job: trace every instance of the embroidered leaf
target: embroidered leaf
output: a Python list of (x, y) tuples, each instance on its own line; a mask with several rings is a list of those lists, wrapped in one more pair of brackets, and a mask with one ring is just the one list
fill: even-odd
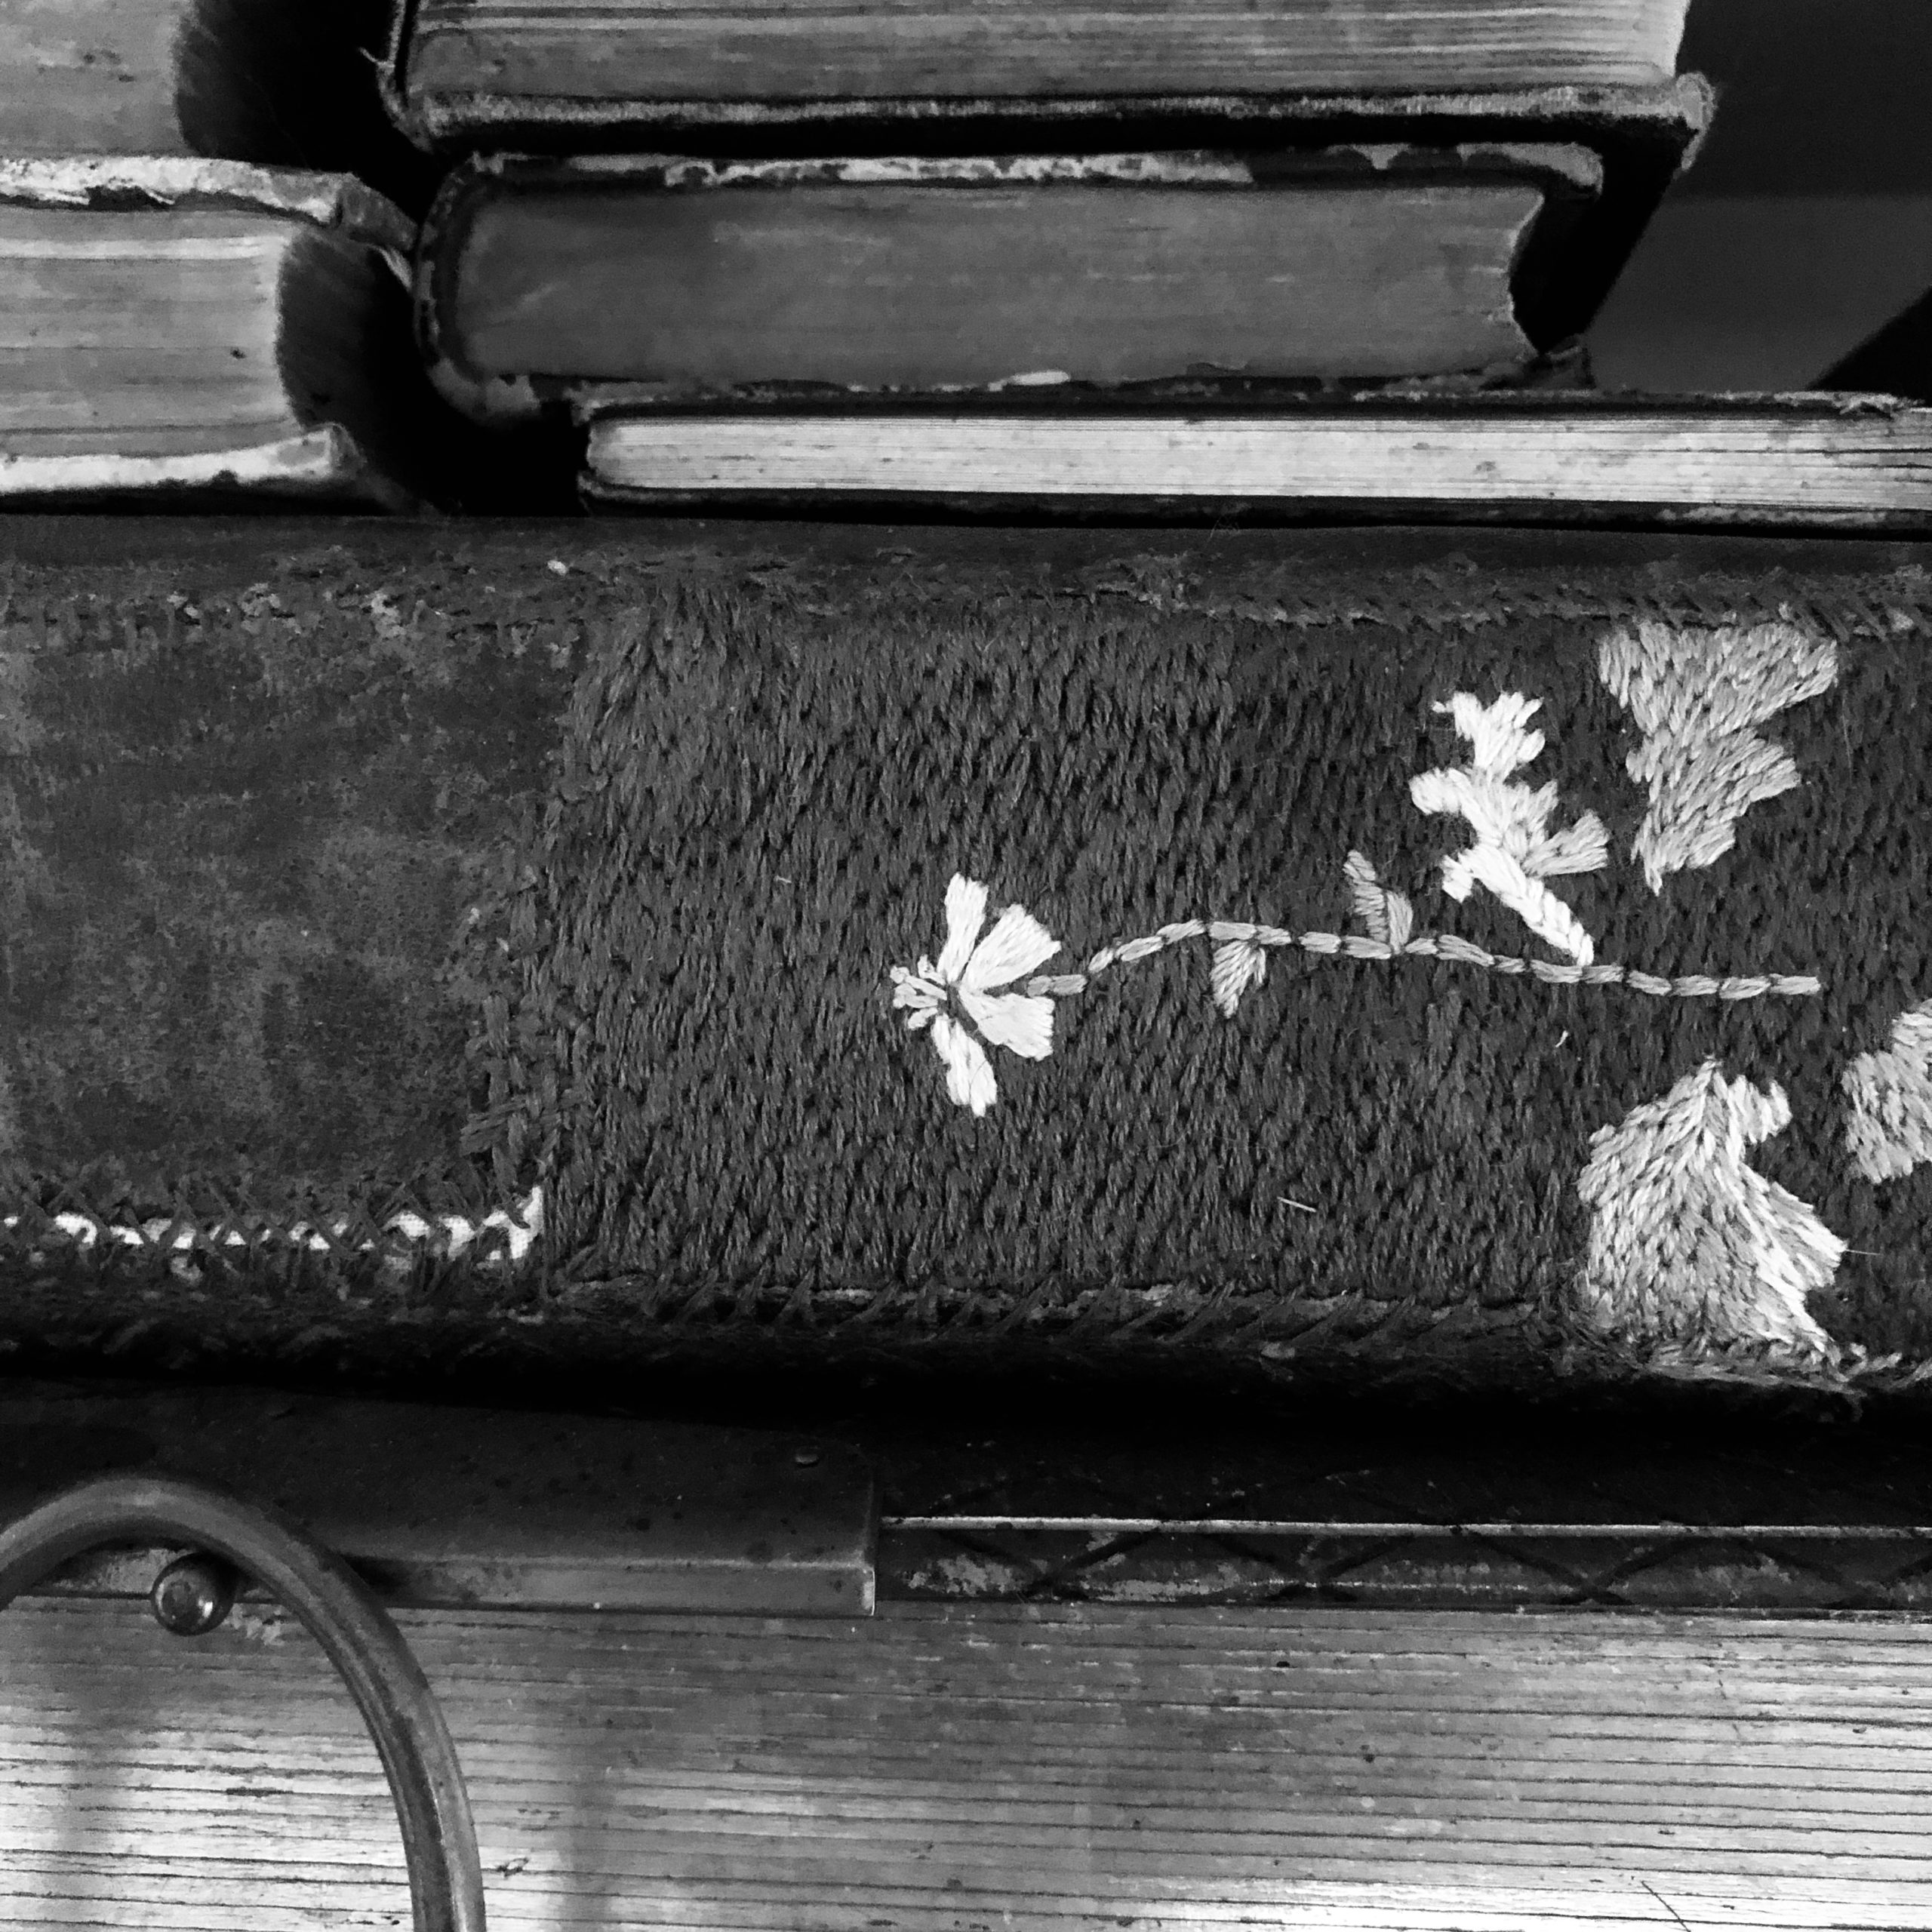
[(1602, 869), (1608, 862), (1608, 835), (1607, 827), (1593, 811), (1586, 811), (1573, 825), (1555, 834), (1530, 841), (1522, 857), (1524, 872), (1537, 878), (1583, 873)]
[(1846, 1134), (1848, 1151), (1859, 1172), (1873, 1183), (1902, 1177), (1932, 1157), (1932, 1001), (1908, 1010), (1894, 1021), (1887, 1049), (1856, 1057), (1841, 1080), (1847, 1104)]
[(990, 1045), (1004, 1048), (1026, 1059), (1042, 1060), (1051, 1055), (1054, 1008), (1051, 998), (1014, 994), (988, 995), (962, 987), (960, 995), (960, 1005)]
[(1266, 953), (1262, 947), (1252, 941), (1239, 940), (1223, 942), (1214, 946), (1210, 984), (1214, 1004), (1226, 1017), (1233, 1017), (1244, 992), (1266, 978)]
[(1349, 881), (1353, 909), (1366, 934), (1399, 951), (1407, 946), (1414, 931), (1414, 912), (1411, 900), (1382, 884), (1371, 863), (1359, 851), (1350, 851), (1345, 861), (1345, 871)]
[(1792, 1116), (1783, 1090), (1725, 1079), (1714, 1058), (1678, 1081), (1662, 1100), (1637, 1106), (1621, 1123), (1597, 1131), (1578, 1192), (1594, 1212), (1580, 1291), (1584, 1312), (1598, 1327), (1621, 1339), (1681, 1344), (1769, 1344), (1776, 1352), (1810, 1359), (1836, 1360), (1837, 1348), (1806, 1309), (1806, 1294), (1831, 1283), (1845, 1247), (1804, 1201), (1755, 1171), (1745, 1160), (1749, 1148), (1782, 1131)]
[(962, 987), (977, 992), (1004, 986), (1030, 972), (1060, 949), (1058, 943), (1038, 921), (1019, 906), (1009, 906), (983, 940), (974, 948), (958, 981)]
[(1709, 867), (1735, 845), (1737, 823), (1749, 808), (1798, 786), (1801, 774), (1786, 749), (1758, 735), (1754, 728), (1795, 705), (1825, 693), (1836, 681), (1838, 665), (1835, 644), (1787, 623), (1698, 630), (1649, 621), (1605, 638), (1598, 654), (1599, 678), (1643, 733), (1642, 742), (1625, 760), (1629, 776), (1648, 787), (1649, 805), (1631, 849), (1654, 893), (1672, 872)]

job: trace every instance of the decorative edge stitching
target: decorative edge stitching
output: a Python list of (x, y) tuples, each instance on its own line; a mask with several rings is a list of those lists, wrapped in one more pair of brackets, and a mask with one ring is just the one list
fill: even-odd
[[(510, 1209), (496, 1209), (478, 1218), (451, 1214), (429, 1218), (406, 1209), (382, 1223), (382, 1232), (398, 1238), (401, 1249), (371, 1238), (349, 1241), (355, 1223), (339, 1218), (324, 1226), (306, 1222), (246, 1230), (229, 1221), (197, 1223), (181, 1217), (152, 1217), (140, 1223), (118, 1222), (71, 1211), (57, 1213), (29, 1237), (38, 1242), (58, 1236), (83, 1254), (100, 1247), (164, 1252), (177, 1263), (196, 1251), (223, 1253), (284, 1247), (316, 1254), (380, 1254), (385, 1267), (406, 1270), (421, 1253), (455, 1260), (494, 1233), (504, 1238), (475, 1259), (485, 1268), (516, 1267), (527, 1259), (541, 1238), (544, 1224), (543, 1194), (540, 1184)], [(0, 1232), (17, 1236), (26, 1218), (17, 1212), (0, 1218)]]

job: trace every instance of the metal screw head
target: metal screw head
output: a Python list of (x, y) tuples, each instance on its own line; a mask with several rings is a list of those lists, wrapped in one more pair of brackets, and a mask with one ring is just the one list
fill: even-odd
[(177, 1636), (197, 1636), (212, 1632), (224, 1621), (235, 1600), (238, 1580), (230, 1565), (214, 1557), (196, 1552), (179, 1558), (167, 1565), (157, 1577), (150, 1593), (151, 1609), (162, 1628)]

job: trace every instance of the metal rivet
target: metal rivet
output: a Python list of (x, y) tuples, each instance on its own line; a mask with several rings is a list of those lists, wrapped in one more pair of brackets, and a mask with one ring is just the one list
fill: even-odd
[(817, 1447), (808, 1445), (795, 1450), (793, 1459), (795, 1465), (802, 1467), (809, 1467), (817, 1464), (821, 1459), (821, 1451)]
[(197, 1636), (210, 1633), (223, 1622), (234, 1603), (238, 1579), (231, 1567), (218, 1558), (198, 1553), (183, 1557), (168, 1564), (158, 1575), (149, 1595), (154, 1617), (163, 1629), (177, 1636)]

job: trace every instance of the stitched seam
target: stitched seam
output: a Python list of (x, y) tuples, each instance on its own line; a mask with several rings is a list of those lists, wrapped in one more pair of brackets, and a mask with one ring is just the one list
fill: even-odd
[[(503, 1236), (502, 1244), (476, 1259), (485, 1267), (519, 1265), (536, 1247), (543, 1228), (543, 1190), (538, 1186), (509, 1210), (494, 1210), (478, 1218), (452, 1214), (429, 1218), (407, 1209), (383, 1222), (381, 1232), (392, 1239), (350, 1238), (355, 1224), (342, 1218), (324, 1225), (307, 1222), (245, 1229), (227, 1222), (200, 1223), (180, 1217), (152, 1217), (140, 1223), (118, 1222), (71, 1211), (54, 1214), (32, 1237), (37, 1241), (58, 1237), (83, 1252), (100, 1247), (177, 1254), (286, 1247), (321, 1254), (382, 1254), (386, 1263), (409, 1266), (420, 1253), (457, 1260), (494, 1234)], [(16, 1213), (0, 1219), (0, 1229), (13, 1236), (22, 1229), (24, 1217)]]

